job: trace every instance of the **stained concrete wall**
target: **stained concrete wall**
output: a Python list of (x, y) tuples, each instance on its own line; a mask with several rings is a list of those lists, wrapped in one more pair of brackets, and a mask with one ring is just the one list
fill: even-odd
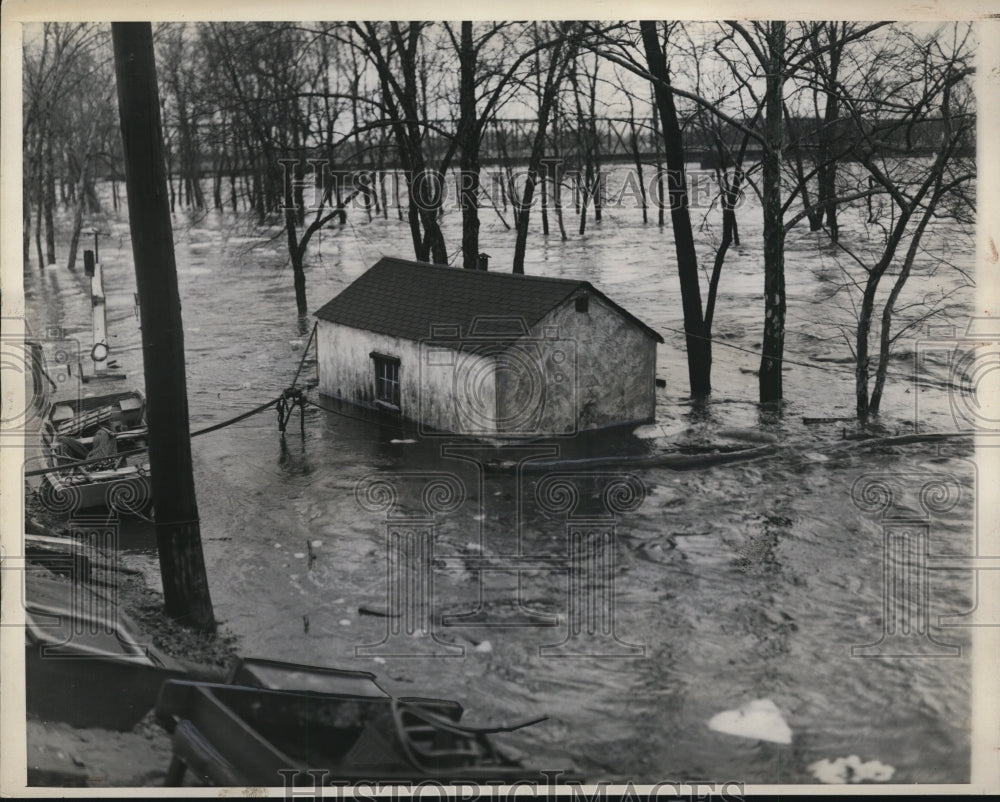
[[(630, 423), (651, 422), (655, 415), (656, 339), (593, 293), (580, 293), (588, 295), (588, 311), (576, 312), (574, 297), (553, 310), (530, 331), (542, 354), (545, 373), (554, 379), (563, 376), (565, 381), (547, 381), (547, 396), (540, 428), (553, 432), (566, 432), (572, 424), (579, 431)], [(499, 395), (502, 410), (512, 397), (507, 384), (499, 381)], [(575, 357), (575, 379), (564, 367)], [(555, 355), (563, 351), (568, 358), (561, 364), (556, 362)]]

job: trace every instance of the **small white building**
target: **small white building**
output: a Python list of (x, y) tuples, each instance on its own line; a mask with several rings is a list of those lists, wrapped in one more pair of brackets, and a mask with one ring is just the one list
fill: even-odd
[(663, 337), (587, 282), (449, 267), (384, 257), (316, 313), (319, 384), (320, 393), (365, 407), (379, 409), (417, 423), (425, 434), (448, 432), (494, 440), (567, 435), (585, 430), (652, 422), (655, 408), (656, 345)]

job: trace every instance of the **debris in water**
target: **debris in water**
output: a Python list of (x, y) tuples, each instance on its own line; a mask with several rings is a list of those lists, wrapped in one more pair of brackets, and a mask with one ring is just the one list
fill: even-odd
[(772, 433), (754, 429), (732, 428), (719, 430), (716, 434), (720, 437), (748, 442), (769, 443), (778, 443), (778, 437)]
[(809, 768), (815, 778), (822, 783), (831, 784), (859, 783), (867, 781), (876, 782), (886, 782), (891, 779), (895, 771), (894, 767), (875, 760), (863, 763), (857, 755), (851, 755), (846, 758), (839, 758), (833, 761), (826, 759), (812, 763)]
[(348, 619), (341, 619), (338, 623), (342, 626), (350, 626), (352, 622)]
[(791, 743), (792, 733), (774, 702), (769, 699), (756, 699), (734, 710), (724, 711), (712, 717), (707, 724), (710, 729), (727, 734), (785, 744)]
[(378, 664), (385, 664), (385, 659), (377, 656), (373, 658), (374, 662)]
[(297, 552), (293, 554), (294, 558), (298, 559), (302, 559), (306, 557), (305, 553), (299, 552)]
[(487, 653), (492, 652), (493, 648), (491, 642), (487, 640), (484, 640), (475, 645), (474, 649), (478, 652)]
[(414, 439), (410, 439), (391, 439), (390, 442), (392, 444), (412, 444), (418, 442)]
[(392, 612), (384, 608), (377, 607), (366, 605), (362, 605), (358, 607), (358, 614), (377, 617), (392, 618), (399, 618), (399, 612)]
[(308, 634), (310, 627), (310, 620), (308, 615), (303, 615), (302, 617), (304, 634)]

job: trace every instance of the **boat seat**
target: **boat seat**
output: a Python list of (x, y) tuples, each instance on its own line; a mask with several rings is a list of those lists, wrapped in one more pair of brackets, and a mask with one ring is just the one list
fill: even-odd
[(109, 406), (81, 413), (60, 423), (57, 427), (58, 433), (63, 434), (75, 431), (83, 431), (87, 429), (95, 428), (102, 423), (107, 422), (112, 416), (113, 408)]

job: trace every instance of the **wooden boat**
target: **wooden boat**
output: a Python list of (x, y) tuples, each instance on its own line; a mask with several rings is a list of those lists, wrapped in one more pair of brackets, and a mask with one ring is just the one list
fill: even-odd
[(110, 598), (83, 583), (52, 579), (26, 571), (25, 611), (26, 709), (43, 720), (68, 722), (71, 726), (129, 730), (155, 705), (160, 688), (165, 680), (187, 676), (185, 668), (168, 656), (156, 650)]
[(172, 680), (164, 683), (156, 708), (158, 721), (172, 734), (173, 758), (165, 785), (179, 785), (188, 769), (206, 785), (267, 787), (285, 785), (287, 776), (295, 786), (348, 782), (417, 782), (431, 779), (441, 782), (512, 781), (545, 778), (503, 754), (488, 738), (488, 733), (518, 728), (477, 729), (460, 725), (463, 707), (456, 701), (410, 697), (393, 699), (368, 672), (349, 671), (262, 660), (242, 660), (225, 684)]
[(78, 437), (92, 436), (100, 424), (120, 424), (122, 428), (131, 429), (144, 427), (145, 418), (145, 401), (143, 395), (137, 390), (126, 391), (55, 402), (49, 414), (49, 421), (53, 426), (57, 434)]
[[(66, 466), (64, 470), (52, 470), (44, 474), (43, 501), (52, 511), (65, 512), (102, 507), (123, 514), (138, 514), (148, 507), (151, 499), (147, 454), (118, 455), (146, 447), (145, 401), (138, 391), (126, 391), (53, 404), (43, 436), (44, 451), (48, 469)], [(106, 440), (113, 437), (114, 447), (96, 457), (92, 456), (95, 444), (102, 437)]]

